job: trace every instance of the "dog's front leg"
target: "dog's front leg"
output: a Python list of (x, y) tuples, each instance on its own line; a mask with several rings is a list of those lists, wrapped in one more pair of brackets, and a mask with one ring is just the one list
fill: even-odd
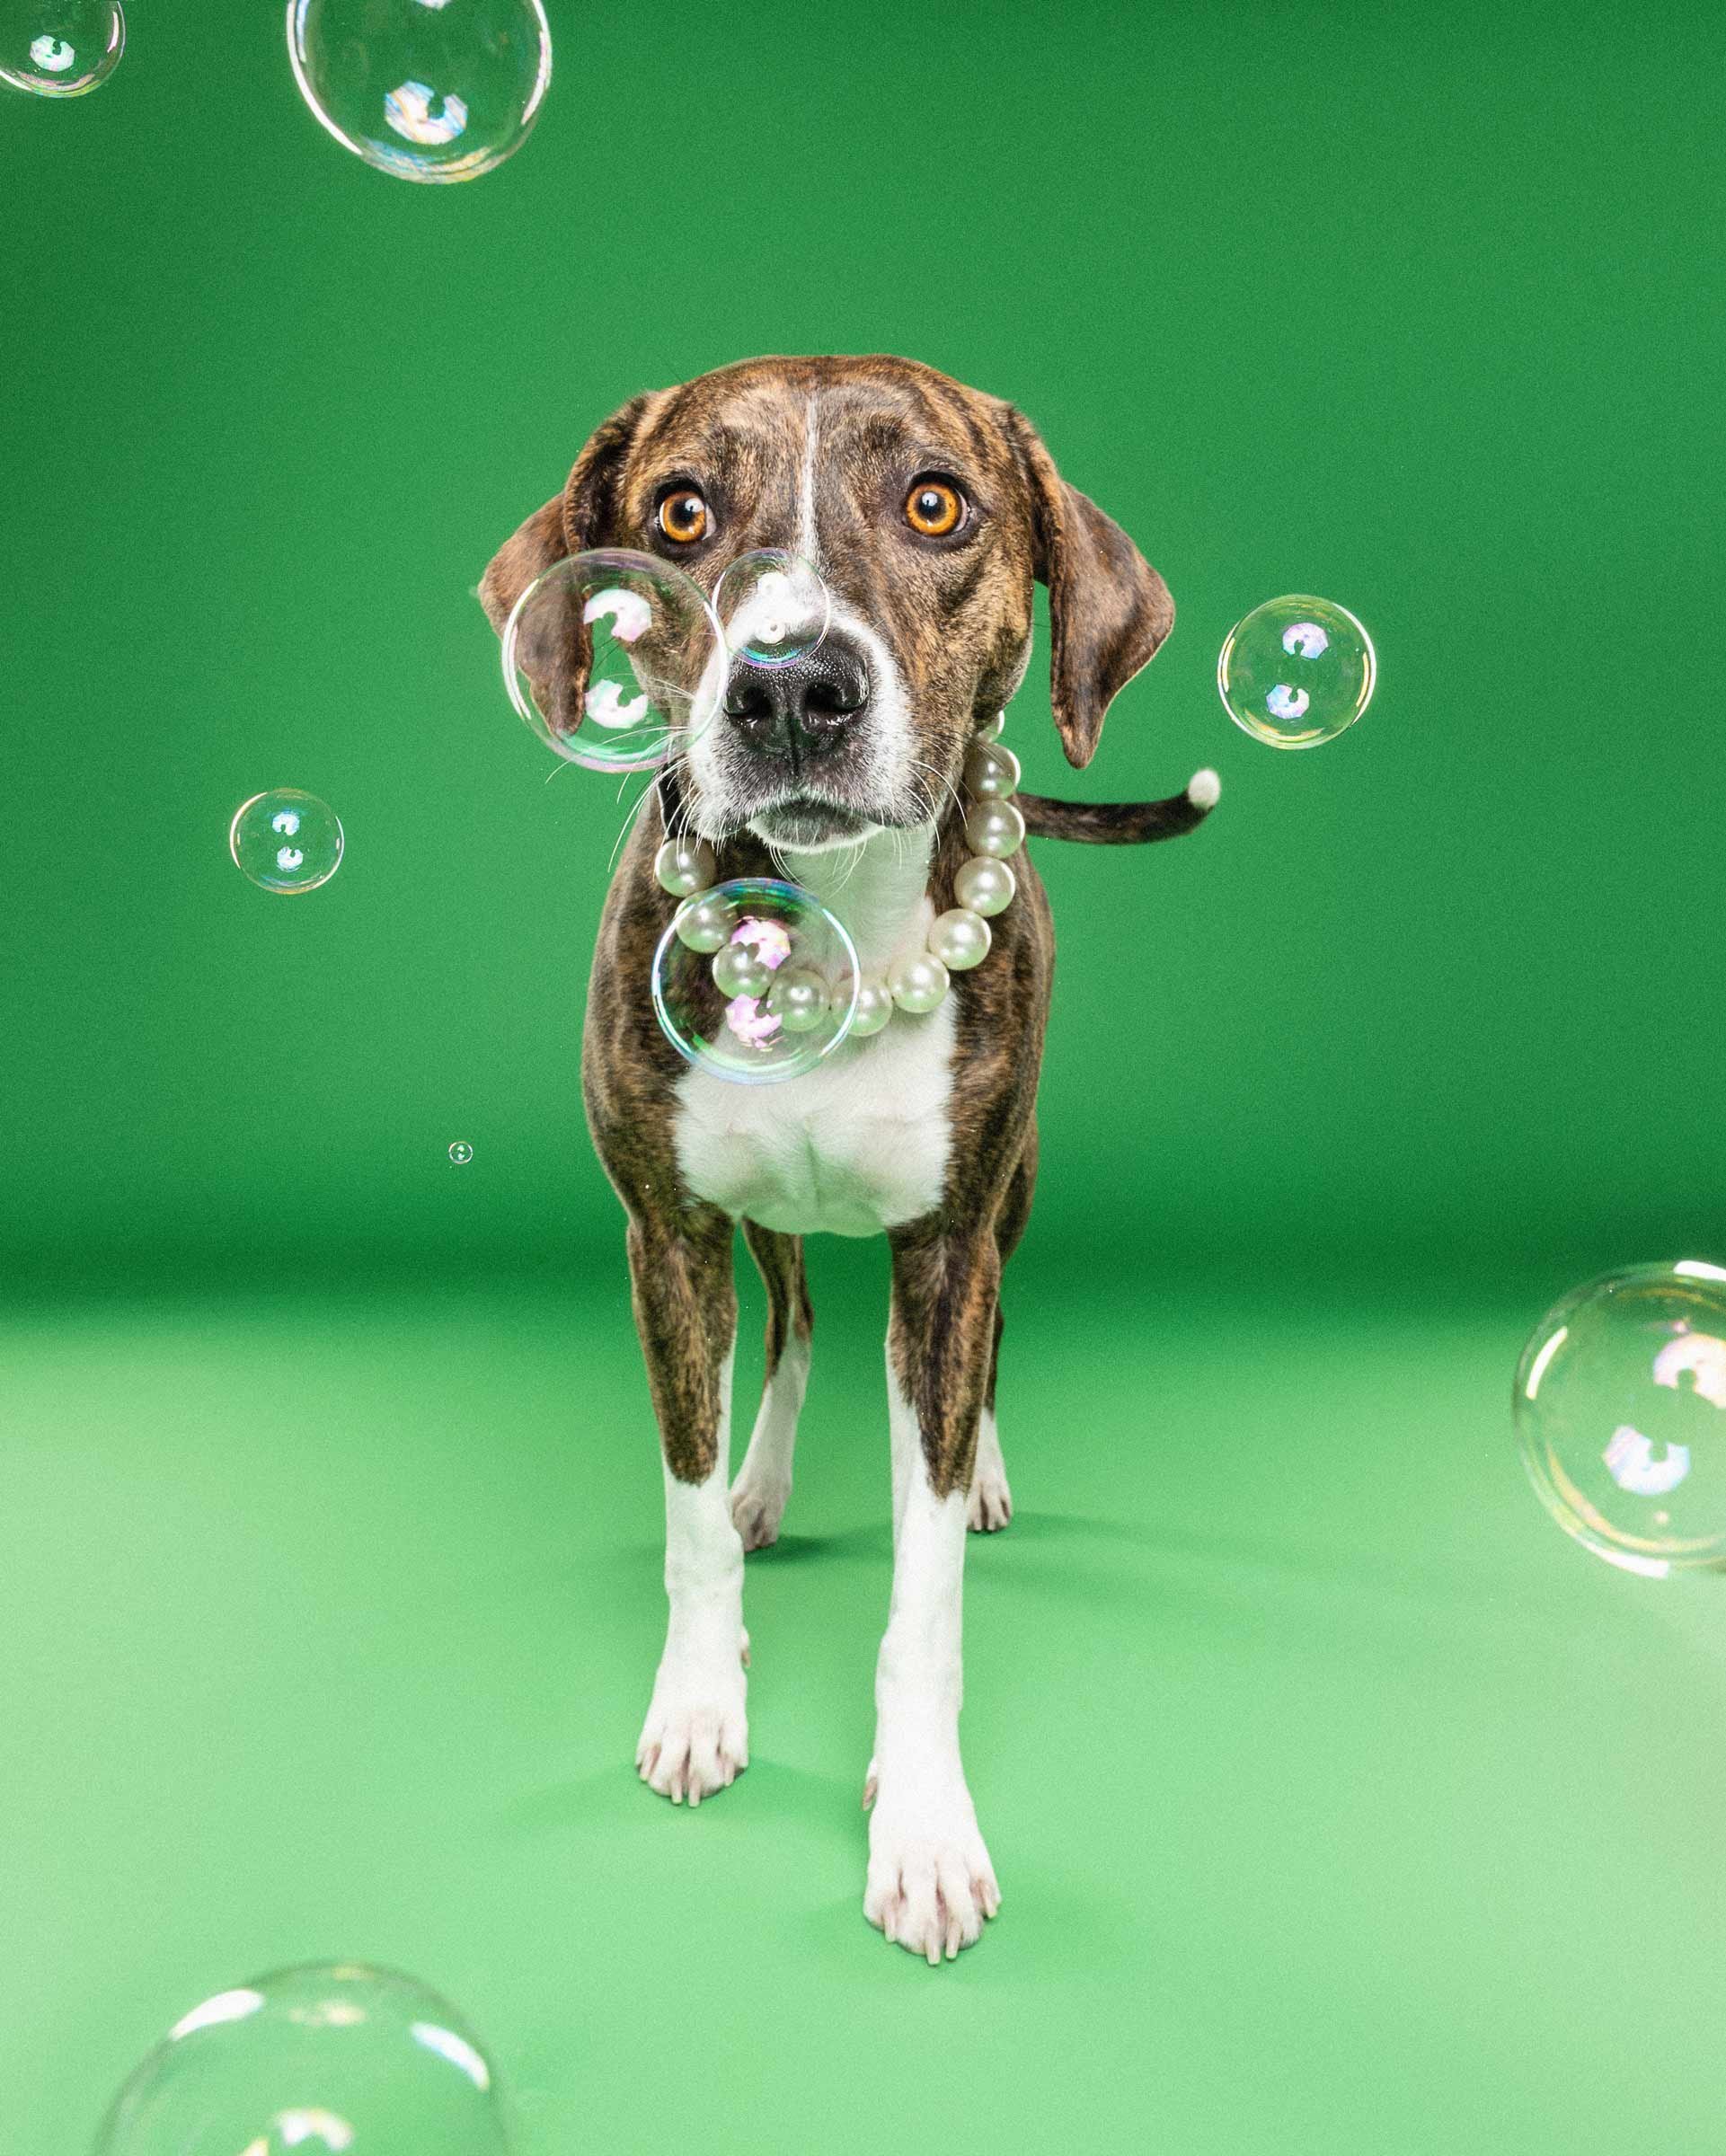
[(993, 1233), (987, 1225), (978, 1233), (906, 1230), (893, 1236), (893, 1298), (887, 1357), (893, 1464), (895, 1548), (891, 1606), (876, 1671), (877, 1736), (864, 1799), (873, 1804), (864, 1913), (886, 1936), (934, 1963), (975, 1942), (1001, 1900), (962, 1768), (958, 1726), (962, 1696), (961, 1610), (969, 1490), (992, 1347), (1000, 1261)]
[(743, 1547), (730, 1512), (728, 1489), (730, 1394), (736, 1314), (730, 1221), (704, 1210), (673, 1225), (633, 1222), (628, 1237), (633, 1299), (662, 1443), (667, 1524), (665, 1580), (669, 1607), (666, 1643), (636, 1756), (640, 1774), (658, 1792), (692, 1805), (730, 1784), (748, 1763), (742, 1608)]

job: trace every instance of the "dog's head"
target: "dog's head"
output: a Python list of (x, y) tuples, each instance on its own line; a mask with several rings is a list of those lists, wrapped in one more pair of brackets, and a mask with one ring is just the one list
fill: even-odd
[[(1035, 431), (1013, 408), (912, 361), (879, 358), (757, 358), (633, 400), (593, 434), (560, 493), (527, 520), (489, 564), (479, 596), (499, 628), (530, 582), (564, 555), (599, 546), (633, 548), (676, 562), (711, 595), (726, 565), (749, 549), (782, 548), (811, 560), (832, 593), (831, 628), (813, 651), (784, 667), (731, 663), (717, 719), (695, 740), (677, 774), (688, 821), (713, 839), (748, 825), (773, 845), (807, 851), (852, 843), (876, 828), (934, 822), (958, 783), (966, 747), (1017, 689), (1029, 658), (1035, 580), (1049, 589), (1053, 711), (1070, 762), (1089, 763), (1111, 699), (1153, 655), (1173, 625), (1169, 590), (1120, 529), (1059, 475)], [(580, 711), (581, 682), (557, 684), (561, 705)], [(573, 649), (557, 662), (579, 670)]]

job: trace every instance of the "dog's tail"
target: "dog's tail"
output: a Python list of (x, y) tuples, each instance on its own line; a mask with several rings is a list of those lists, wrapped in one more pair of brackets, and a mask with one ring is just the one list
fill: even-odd
[(1220, 782), (1216, 772), (1207, 768), (1196, 773), (1182, 792), (1164, 800), (1143, 803), (1098, 804), (1070, 802), (1023, 792), (1014, 795), (1030, 835), (1095, 844), (1142, 844), (1178, 836), (1196, 829), (1206, 818), (1220, 797)]

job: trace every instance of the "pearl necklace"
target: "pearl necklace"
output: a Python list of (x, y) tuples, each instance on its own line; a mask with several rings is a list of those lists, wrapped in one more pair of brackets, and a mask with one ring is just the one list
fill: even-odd
[[(896, 957), (883, 974), (861, 977), (850, 1032), (863, 1038), (882, 1030), (896, 1010), (916, 1015), (932, 1012), (947, 998), (952, 973), (977, 968), (991, 948), (990, 918), (1004, 912), (1017, 892), (1011, 860), (1025, 838), (1024, 817), (1013, 800), (1021, 776), (1019, 759), (999, 741), (1004, 713), (975, 738), (967, 752), (963, 774), (969, 802), (962, 827), (973, 852), (954, 876), (955, 906), (934, 919), (922, 949)], [(667, 892), (686, 903), (704, 897), (719, 880), (713, 849), (703, 839), (668, 838), (659, 847), (654, 864), (656, 879)]]

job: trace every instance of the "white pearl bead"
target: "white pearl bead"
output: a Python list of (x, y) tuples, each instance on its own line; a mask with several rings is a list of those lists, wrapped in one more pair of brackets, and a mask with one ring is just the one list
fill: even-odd
[(1026, 832), (1022, 815), (1011, 800), (982, 800), (972, 805), (966, 817), (964, 827), (967, 841), (978, 853), (1003, 860), (1019, 850)]
[(674, 918), (677, 936), (688, 949), (704, 953), (716, 952), (727, 941), (735, 923), (730, 902), (712, 892), (687, 901)]
[(963, 971), (975, 968), (988, 953), (992, 936), (987, 922), (972, 910), (960, 906), (943, 913), (934, 921), (928, 938), (928, 950), (951, 971)]
[(964, 768), (964, 782), (973, 799), (1005, 799), (1016, 791), (1022, 773), (1019, 760), (1013, 751), (998, 742), (982, 741), (974, 743), (967, 754)]
[(767, 989), (766, 1003), (769, 1012), (778, 1018), (786, 1033), (807, 1033), (820, 1026), (828, 1013), (826, 984), (819, 974), (808, 968), (783, 966)]
[[(881, 1030), (890, 1020), (893, 1008), (893, 999), (884, 982), (878, 978), (864, 976), (859, 984), (855, 1008), (850, 1028), (851, 1034), (860, 1037), (869, 1037)], [(848, 983), (844, 995), (838, 1000), (842, 1003), (848, 994)]]
[(676, 897), (687, 897), (709, 888), (717, 879), (717, 863), (712, 849), (704, 840), (681, 837), (668, 839), (657, 851), (654, 866), (656, 879), (663, 888)]
[(910, 1013), (925, 1013), (936, 1008), (947, 994), (951, 984), (947, 969), (941, 960), (925, 950), (905, 955), (892, 964), (887, 976), (887, 985), (897, 1008)]
[(954, 894), (959, 905), (981, 916), (994, 916), (1005, 911), (1016, 894), (1016, 877), (1007, 862), (983, 856), (966, 861), (954, 878)]
[(759, 999), (766, 994), (773, 980), (773, 970), (750, 946), (734, 942), (725, 944), (713, 954), (712, 970), (716, 985), (728, 999), (739, 997)]

